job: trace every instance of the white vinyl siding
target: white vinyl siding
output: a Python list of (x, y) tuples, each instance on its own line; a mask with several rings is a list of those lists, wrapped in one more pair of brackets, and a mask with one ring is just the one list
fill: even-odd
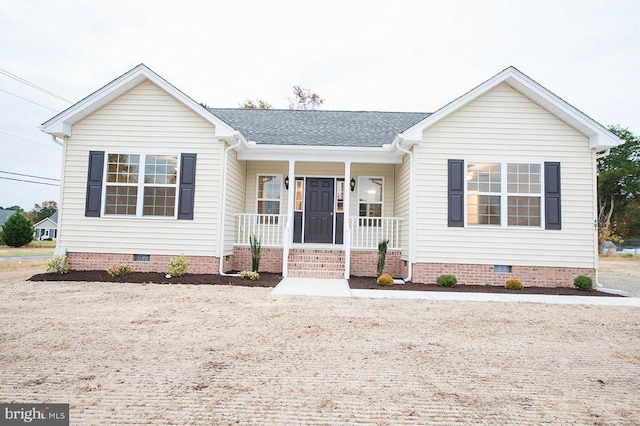
[(227, 177), (225, 231), (225, 237), (224, 254), (229, 255), (233, 253), (233, 248), (237, 235), (237, 218), (236, 214), (244, 212), (246, 197), (246, 186), (247, 163), (237, 159), (237, 153), (233, 150), (228, 150)]
[(400, 247), (402, 248), (401, 255), (403, 260), (408, 260), (409, 250), (409, 233), (410, 219), (409, 215), (410, 209), (410, 195), (411, 163), (410, 156), (405, 153), (402, 164), (395, 165), (394, 174), (394, 178), (395, 184), (394, 188), (395, 200), (395, 212), (394, 216), (401, 218), (400, 229)]
[[(126, 93), (73, 126), (71, 137), (67, 138), (64, 154), (64, 184), (61, 200), (62, 207), (60, 221), (64, 231), (60, 236), (60, 245), (70, 251), (116, 253), (177, 254), (218, 256), (217, 240), (219, 216), (222, 155), (225, 144), (214, 138), (215, 127), (153, 83), (146, 81)], [(107, 217), (93, 218), (84, 216), (89, 150), (145, 154), (155, 154), (165, 152), (192, 152), (197, 154), (197, 161), (194, 220), (178, 220), (174, 218), (133, 218)]]
[[(593, 268), (595, 260), (594, 223), (594, 154), (589, 150), (589, 139), (515, 90), (504, 83), (425, 130), (422, 142), (414, 148), (417, 164), (415, 217), (416, 223), (416, 262), (554, 266), (581, 267)], [(447, 163), (448, 159), (472, 159), (476, 162), (542, 163), (546, 161), (556, 161), (561, 163), (561, 188), (562, 230), (556, 231), (533, 227), (503, 228), (475, 226), (457, 228), (447, 227)]]

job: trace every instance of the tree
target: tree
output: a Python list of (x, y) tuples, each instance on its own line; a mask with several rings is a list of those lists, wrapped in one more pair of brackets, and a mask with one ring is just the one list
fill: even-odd
[(601, 246), (607, 239), (614, 240), (623, 238), (635, 238), (640, 237), (640, 138), (627, 129), (619, 126), (610, 126), (609, 130), (627, 142), (622, 145), (612, 149), (609, 155), (598, 160), (598, 228), (599, 242)]
[(14, 206), (3, 208), (6, 210), (12, 210), (17, 211), (23, 213), (24, 213), (24, 211), (20, 206), (14, 205)]
[(299, 86), (293, 86), (294, 99), (289, 98), (289, 109), (308, 110), (314, 110), (320, 107), (324, 103), (324, 99), (320, 98), (319, 94), (312, 93), (310, 89), (306, 89)]
[(251, 99), (247, 99), (244, 103), (240, 104), (240, 108), (245, 109), (273, 109), (273, 106), (269, 103), (261, 99), (256, 99), (255, 101)]
[(5, 244), (12, 247), (20, 247), (27, 244), (32, 241), (34, 232), (33, 227), (27, 218), (20, 212), (11, 215), (6, 221), (2, 227), (2, 238)]
[(26, 216), (34, 223), (36, 223), (44, 219), (52, 216), (57, 210), (57, 201), (43, 201), (41, 205), (37, 204), (34, 205), (34, 209)]

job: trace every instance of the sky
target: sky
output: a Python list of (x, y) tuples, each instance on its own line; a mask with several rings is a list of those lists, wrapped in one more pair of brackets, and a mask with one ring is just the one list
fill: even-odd
[(413, 0), (324, 0), (319, 2), (278, 0), (173, 1), (155, 0), (0, 0), (0, 207), (19, 205), (27, 211), (46, 200), (59, 201), (59, 187), (8, 179), (21, 179), (56, 185), (61, 173), (61, 150), (37, 126), (142, 62), (189, 96), (212, 107), (235, 107), (248, 98), (266, 100), (277, 108), (287, 108), (294, 84), (313, 90), (326, 100), (321, 109), (433, 112), (499, 72), (512, 65), (603, 125), (618, 124), (640, 134), (640, 0), (510, 0)]

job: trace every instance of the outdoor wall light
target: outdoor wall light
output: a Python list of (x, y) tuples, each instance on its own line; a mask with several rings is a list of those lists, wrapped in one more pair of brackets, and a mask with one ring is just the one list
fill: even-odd
[(351, 178), (350, 183), (350, 188), (351, 192), (354, 192), (355, 190), (356, 182), (354, 178)]
[(289, 178), (287, 175), (284, 180), (285, 189), (289, 190)]

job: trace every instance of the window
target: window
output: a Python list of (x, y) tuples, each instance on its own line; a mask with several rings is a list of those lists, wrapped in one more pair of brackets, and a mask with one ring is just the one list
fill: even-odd
[(507, 222), (509, 226), (532, 226), (537, 227), (541, 225), (541, 164), (509, 163), (507, 166), (507, 186), (508, 220)]
[(108, 154), (106, 174), (105, 215), (176, 217), (176, 204), (178, 157), (174, 155)]
[(140, 155), (134, 154), (109, 154), (107, 165), (105, 215), (137, 215), (137, 206), (138, 184)]
[(526, 227), (541, 227), (541, 164), (537, 163), (467, 163), (467, 225), (484, 225), (503, 226)]
[(336, 191), (336, 212), (340, 212), (340, 213), (344, 212), (344, 193), (345, 183), (344, 179), (339, 179), (337, 180)]
[(145, 161), (144, 193), (143, 210), (143, 216), (169, 216), (171, 217), (175, 215), (176, 199), (177, 168), (177, 156), (147, 155)]
[[(282, 185), (282, 175), (258, 175), (257, 196), (257, 213), (260, 215), (276, 215), (280, 214), (280, 208)], [(260, 217), (258, 223), (277, 224), (278, 217), (274, 218)]]
[(501, 180), (500, 163), (469, 163), (467, 169), (467, 220), (469, 225), (500, 225), (501, 197)]
[(295, 211), (298, 212), (302, 212), (303, 210), (303, 196), (304, 192), (303, 190), (304, 184), (304, 180), (302, 179), (296, 179), (295, 184), (296, 184), (295, 191), (296, 191), (295, 198)]
[[(358, 193), (359, 217), (382, 218), (383, 190), (383, 178), (379, 177), (361, 177), (358, 178)], [(360, 221), (359, 223), (366, 226), (381, 226), (381, 219), (369, 219), (365, 222)]]

